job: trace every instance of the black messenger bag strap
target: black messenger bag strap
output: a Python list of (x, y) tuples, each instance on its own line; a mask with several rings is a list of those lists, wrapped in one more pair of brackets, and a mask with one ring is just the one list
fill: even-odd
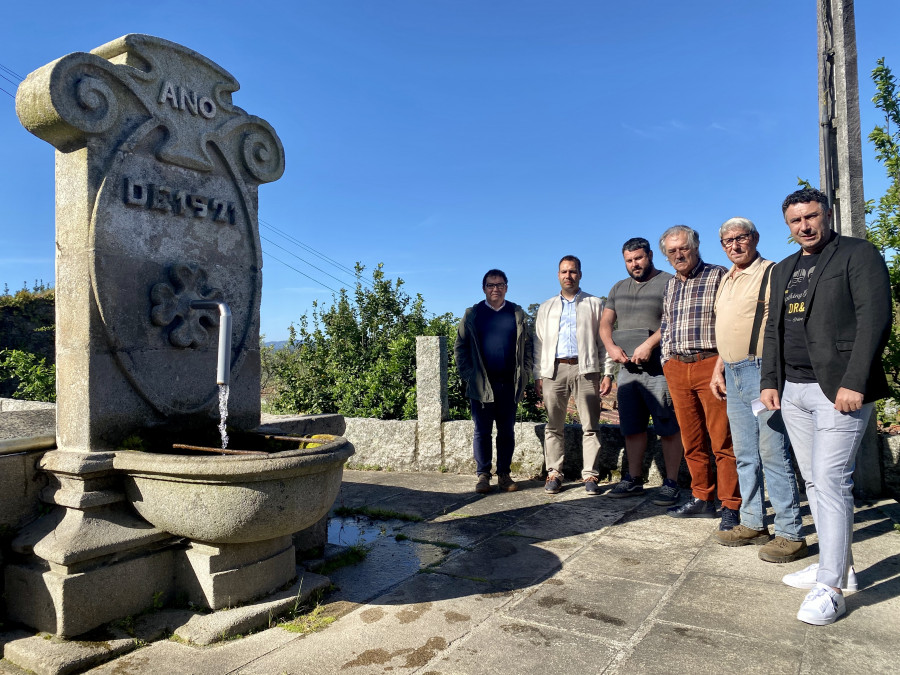
[(750, 340), (748, 354), (748, 358), (752, 359), (757, 357), (755, 353), (762, 322), (763, 315), (765, 311), (765, 299), (769, 278), (773, 265), (769, 265), (765, 270), (760, 288)]

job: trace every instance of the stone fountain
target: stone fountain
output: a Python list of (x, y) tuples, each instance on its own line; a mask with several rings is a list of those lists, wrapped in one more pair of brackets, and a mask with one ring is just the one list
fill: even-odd
[[(284, 150), (272, 126), (231, 103), (239, 83), (216, 63), (183, 46), (147, 35), (127, 35), (86, 53), (69, 54), (30, 74), (18, 89), (15, 108), (24, 127), (56, 148), (57, 450), (46, 453), (40, 465), (51, 477), (42, 498), (53, 510), (18, 534), (6, 572), (5, 589), (9, 618), (67, 638), (174, 597), (211, 610), (250, 601), (288, 584), (297, 574), (291, 535), (317, 522), (328, 512), (339, 490), (343, 464), (354, 448), (338, 436), (317, 444), (254, 432), (260, 421), (259, 315), (262, 261), (257, 218), (259, 184), (278, 180), (284, 171)], [(211, 449), (218, 444), (219, 396), (216, 369), (230, 373), (229, 426), (235, 447), (247, 453), (223, 455), (173, 449), (174, 444)], [(225, 305), (233, 318), (230, 351), (217, 335), (220, 318), (214, 307)], [(216, 362), (218, 346), (227, 363)]]

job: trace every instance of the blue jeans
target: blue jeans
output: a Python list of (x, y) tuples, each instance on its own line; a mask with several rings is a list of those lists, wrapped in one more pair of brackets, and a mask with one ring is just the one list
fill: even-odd
[(764, 529), (765, 504), (764, 479), (775, 514), (774, 523), (776, 535), (792, 541), (800, 541), (802, 524), (797, 483), (791, 460), (790, 447), (780, 411), (763, 411), (755, 418), (750, 404), (760, 396), (760, 359), (745, 359), (734, 363), (725, 362), (725, 375), (727, 391), (727, 411), (733, 442), (742, 501), (740, 512), (741, 525), (756, 530)]
[(852, 493), (855, 458), (874, 406), (871, 402), (852, 413), (842, 413), (834, 409), (834, 404), (825, 395), (817, 383), (799, 383), (786, 382), (781, 402), (783, 416), (806, 487), (806, 492), (819, 540), (820, 555), (817, 582), (836, 588), (845, 587), (848, 568), (852, 563), (851, 547), (854, 504)]

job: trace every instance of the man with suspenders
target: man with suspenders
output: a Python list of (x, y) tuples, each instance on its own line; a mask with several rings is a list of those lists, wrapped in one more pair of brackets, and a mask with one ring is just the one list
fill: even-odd
[[(719, 543), (726, 546), (761, 544), (759, 559), (776, 563), (785, 563), (808, 556), (807, 545), (801, 531), (798, 489), (791, 458), (789, 442), (779, 410), (764, 410), (759, 400), (763, 341), (769, 294), (769, 278), (774, 262), (765, 259), (756, 251), (760, 236), (752, 222), (743, 218), (731, 218), (720, 227), (720, 242), (733, 265), (720, 284), (716, 300), (716, 340), (719, 356), (710, 386), (715, 396), (726, 400), (741, 495), (740, 524), (730, 530), (716, 531), (714, 535)], [(765, 520), (765, 504), (764, 479), (774, 511), (775, 537), (771, 542)]]

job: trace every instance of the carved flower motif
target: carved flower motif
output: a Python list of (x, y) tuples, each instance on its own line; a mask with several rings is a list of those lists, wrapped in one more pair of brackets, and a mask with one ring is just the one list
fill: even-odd
[(193, 265), (177, 264), (169, 268), (170, 283), (164, 282), (155, 284), (151, 290), (151, 321), (154, 325), (169, 328), (169, 342), (177, 348), (204, 348), (209, 342), (209, 328), (218, 326), (218, 314), (213, 310), (197, 309), (190, 306), (194, 301), (201, 300), (221, 301), (223, 295), (220, 289), (206, 290), (207, 272)]

